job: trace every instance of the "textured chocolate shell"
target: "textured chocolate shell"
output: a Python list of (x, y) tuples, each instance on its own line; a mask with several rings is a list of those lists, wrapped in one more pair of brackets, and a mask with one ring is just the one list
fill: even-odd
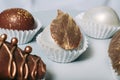
[(58, 10), (58, 17), (57, 15), (56, 19), (54, 19), (51, 23), (50, 27), (51, 35), (54, 40), (58, 45), (64, 49), (69, 50), (77, 48), (79, 46), (82, 36), (79, 28), (75, 22), (72, 18), (73, 17), (71, 17), (66, 13), (61, 12), (63, 11)]
[(32, 15), (26, 10), (21, 8), (10, 8), (12, 9), (7, 9), (2, 12), (1, 11), (0, 18), (0, 28), (8, 29), (17, 30), (24, 30), (22, 31), (27, 30), (31, 30), (36, 28), (34, 19)]
[[(27, 59), (26, 59), (28, 55), (29, 54), (25, 54), (24, 51), (23, 53), (21, 49), (17, 48), (14, 53), (14, 59), (16, 63), (17, 71), (15, 79), (18, 80), (28, 80), (28, 66), (26, 62)], [(19, 53), (19, 54), (18, 55), (18, 53)]]
[(113, 68), (114, 68), (116, 72), (120, 75), (120, 29), (113, 37), (111, 41), (109, 46), (109, 50), (107, 51), (109, 51), (109, 55), (111, 59)]
[(45, 66), (46, 68), (46, 66), (40, 58), (34, 55), (29, 55), (28, 58), (28, 63), (27, 61), (28, 66), (32, 66), (30, 67), (29, 68), (29, 75), (28, 79), (31, 80), (36, 80), (36, 78), (40, 80), (41, 78), (42, 80), (46, 71)]
[(33, 49), (29, 46), (28, 46), (24, 48), (26, 49), (22, 50), (17, 46), (17, 42), (18, 42), (17, 38), (12, 38), (12, 39), (10, 43), (6, 41), (7, 36), (4, 34), (0, 36), (0, 80), (36, 80), (43, 79), (45, 75), (46, 71), (46, 66), (40, 58), (39, 56), (33, 55), (30, 54), (32, 50)]
[(7, 36), (6, 35), (2, 35), (1, 37), (0, 35), (0, 80), (11, 80), (15, 78), (16, 72), (16, 65), (14, 59), (13, 60), (12, 49), (11, 51), (8, 45), (10, 44), (6, 43), (7, 44), (4, 43), (6, 39)]

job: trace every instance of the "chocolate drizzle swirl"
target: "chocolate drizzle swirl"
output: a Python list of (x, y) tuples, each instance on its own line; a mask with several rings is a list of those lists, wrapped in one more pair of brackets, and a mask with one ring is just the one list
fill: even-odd
[[(43, 62), (39, 57), (34, 55), (30, 55), (29, 57), (28, 55), (28, 63), (27, 61), (28, 65), (28, 66), (32, 66), (32, 67), (29, 67), (29, 71), (30, 69), (29, 73), (33, 73), (29, 75), (29, 80), (35, 80), (36, 76), (38, 80), (39, 79), (42, 79), (44, 75), (42, 75), (46, 73), (44, 72), (46, 72), (44, 68), (45, 66), (43, 63)], [(35, 65), (33, 66), (31, 65)]]
[(10, 43), (6, 41), (5, 41), (7, 37), (7, 36), (8, 35), (4, 34), (0, 36), (0, 80), (35, 80), (39, 79), (39, 80), (44, 78), (46, 71), (46, 66), (40, 58), (41, 57), (35, 56), (37, 55), (32, 55), (30, 54), (32, 50), (33, 49), (29, 46), (28, 46), (23, 50), (21, 50), (18, 46), (17, 48), (17, 44), (18, 40), (16, 38), (12, 38), (11, 41), (11, 43)]
[(6, 41), (7, 35), (4, 34), (0, 36), (0, 77), (1, 75), (0, 79), (9, 80), (14, 78), (15, 77), (16, 69), (16, 65), (14, 60), (13, 59), (13, 54), (12, 56), (13, 52), (12, 54), (13, 49), (10, 50), (8, 46), (7, 47), (8, 43), (6, 45), (5, 39)]

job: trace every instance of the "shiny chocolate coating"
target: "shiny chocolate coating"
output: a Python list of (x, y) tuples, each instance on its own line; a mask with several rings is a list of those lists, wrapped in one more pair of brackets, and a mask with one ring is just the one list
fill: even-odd
[(32, 48), (30, 46), (26, 46), (24, 52), (29, 54), (30, 53), (32, 52)]
[(13, 46), (17, 45), (18, 41), (17, 38), (13, 38), (11, 39), (11, 43)]
[[(15, 79), (18, 80), (27, 80), (28, 74), (28, 66), (26, 62), (26, 57), (27, 59), (28, 54), (26, 54), (19, 48), (17, 48), (14, 52), (14, 59), (16, 63), (17, 72), (16, 75)], [(19, 54), (18, 55), (18, 53), (19, 53)]]
[(12, 48), (13, 49), (8, 48), (10, 47), (8, 42), (7, 44), (5, 41), (7, 37), (7, 36), (8, 35), (4, 34), (0, 36), (0, 80), (11, 80), (15, 78), (16, 72), (16, 65), (14, 60), (13, 59), (13, 53), (14, 49)]
[(5, 10), (4, 11), (0, 13), (0, 28), (8, 29), (17, 30), (24, 30), (22, 31), (27, 30), (31, 30), (36, 28), (35, 21), (32, 15), (33, 14), (30, 14), (27, 10), (20, 8), (13, 8)]
[(7, 35), (6, 34), (2, 34), (0, 37), (0, 40), (5, 41), (7, 37)]
[[(27, 61), (28, 66), (32, 66), (29, 68), (29, 75), (28, 79), (31, 80), (36, 80), (36, 78), (39, 80), (43, 79), (45, 72), (46, 74), (46, 70), (45, 67), (44, 69), (45, 65), (41, 59), (41, 58), (35, 55), (29, 55), (28, 58), (28, 63)], [(33, 65), (34, 65), (34, 66), (33, 67)]]
[(4, 34), (0, 36), (0, 80), (40, 80), (44, 78), (46, 71), (46, 66), (43, 62), (39, 56), (29, 54), (32, 52), (32, 48), (30, 46), (26, 46), (24, 50), (20, 49), (17, 45), (18, 40), (16, 39), (18, 38), (12, 38), (10, 43), (6, 41), (5, 41), (7, 37), (7, 36), (8, 35)]

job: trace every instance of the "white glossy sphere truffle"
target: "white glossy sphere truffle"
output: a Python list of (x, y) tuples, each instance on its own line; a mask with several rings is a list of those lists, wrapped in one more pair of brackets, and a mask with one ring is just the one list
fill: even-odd
[(120, 21), (118, 16), (115, 11), (111, 8), (106, 6), (102, 6), (100, 7), (94, 8), (87, 11), (85, 13), (83, 17), (83, 20), (96, 23), (98, 24), (102, 24), (105, 25), (103, 24), (107, 25), (116, 26), (120, 26)]

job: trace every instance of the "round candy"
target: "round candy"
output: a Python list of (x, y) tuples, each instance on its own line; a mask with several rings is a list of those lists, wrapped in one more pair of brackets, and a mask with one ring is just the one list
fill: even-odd
[(102, 7), (97, 7), (89, 10), (86, 12), (85, 13), (83, 17), (83, 21), (84, 20), (92, 22), (99, 24), (104, 24), (105, 25), (106, 24), (107, 25), (120, 26), (120, 21), (118, 16), (114, 10), (112, 8), (104, 6), (100, 6)]
[(21, 8), (10, 8), (12, 9), (3, 10), (5, 11), (1, 12), (0, 17), (0, 28), (8, 29), (17, 30), (24, 30), (22, 31), (27, 30), (31, 30), (36, 28), (34, 19), (32, 15), (26, 10)]

